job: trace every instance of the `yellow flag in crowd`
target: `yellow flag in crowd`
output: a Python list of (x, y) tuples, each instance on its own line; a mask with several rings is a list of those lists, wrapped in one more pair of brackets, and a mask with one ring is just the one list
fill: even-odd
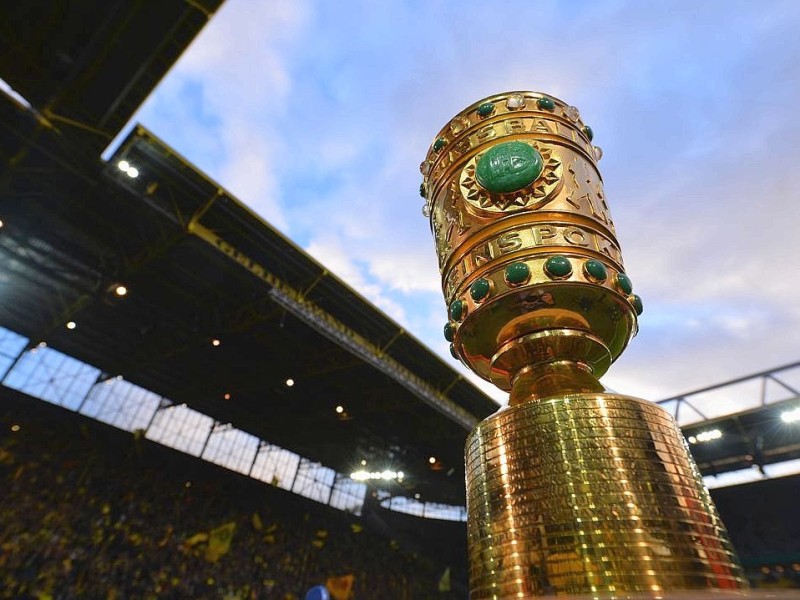
[(252, 516), (252, 520), (251, 520), (253, 528), (258, 531), (261, 531), (263, 528), (263, 523), (258, 512), (254, 512)]
[(440, 579), (438, 585), (438, 589), (440, 592), (451, 591), (451, 584), (450, 567), (447, 567)]
[(208, 542), (208, 546), (206, 550), (206, 559), (210, 562), (215, 562), (223, 555), (229, 551), (236, 526), (235, 522), (230, 522), (214, 529), (209, 532)]
[(355, 575), (346, 575), (333, 578), (328, 578), (326, 582), (326, 586), (331, 596), (335, 600), (351, 600), (353, 593), (353, 588), (355, 579)]
[(202, 532), (194, 535), (189, 538), (185, 541), (185, 545), (190, 547), (198, 544), (208, 542), (209, 537), (207, 532)]

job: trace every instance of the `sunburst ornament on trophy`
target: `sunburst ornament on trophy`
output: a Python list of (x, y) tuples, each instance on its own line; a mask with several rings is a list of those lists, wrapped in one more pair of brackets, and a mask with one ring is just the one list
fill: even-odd
[(550, 199), (554, 198), (562, 183), (562, 163), (550, 145), (537, 142), (512, 141), (500, 144), (470, 159), (462, 171), (459, 181), (462, 195), (470, 206), (491, 213), (504, 212), (525, 209), (535, 209), (545, 205)]

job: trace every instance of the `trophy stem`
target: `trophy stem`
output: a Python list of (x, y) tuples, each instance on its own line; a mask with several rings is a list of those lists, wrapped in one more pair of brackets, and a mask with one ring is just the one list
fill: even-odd
[(579, 393), (603, 392), (604, 388), (596, 378), (588, 365), (580, 361), (558, 360), (549, 363), (529, 365), (524, 367), (517, 372), (512, 379), (512, 388), (509, 398), (509, 406), (516, 406), (530, 401), (534, 401), (559, 395)]

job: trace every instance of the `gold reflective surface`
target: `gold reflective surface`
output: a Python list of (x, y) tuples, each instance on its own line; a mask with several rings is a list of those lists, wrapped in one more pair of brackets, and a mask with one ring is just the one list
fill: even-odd
[(481, 100), (461, 112), (440, 131), (421, 166), (424, 195), (437, 250), (445, 300), (451, 308), (447, 335), (452, 334), (452, 352), (477, 374), (510, 393), (509, 405), (480, 424), (470, 435), (465, 449), (471, 598), (498, 600), (553, 595), (595, 598), (700, 598), (687, 590), (717, 591), (717, 598), (742, 597), (747, 584), (726, 533), (677, 424), (661, 407), (629, 397), (605, 393), (598, 381), (637, 331), (637, 298), (631, 294), (597, 164), (598, 152), (576, 108), (537, 92), (509, 92)]
[(467, 441), (468, 539), (472, 599), (521, 598), (558, 593), (607, 596), (649, 592), (656, 598), (668, 591), (709, 588), (735, 590), (747, 585), (726, 533), (673, 417), (658, 407), (633, 398), (608, 394), (578, 394), (508, 407), (484, 421), (472, 433)]

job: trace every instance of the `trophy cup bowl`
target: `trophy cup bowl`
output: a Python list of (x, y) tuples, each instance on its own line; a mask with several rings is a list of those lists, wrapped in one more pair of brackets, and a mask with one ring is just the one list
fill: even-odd
[(643, 400), (606, 392), (598, 381), (636, 333), (642, 304), (624, 267), (597, 164), (602, 154), (576, 108), (546, 94), (512, 91), (480, 100), (454, 117), (436, 136), (421, 167), (425, 215), (429, 218), (438, 256), (448, 317), (443, 331), (453, 354), (478, 375), (510, 393), (508, 405), (479, 424), (469, 435), (466, 446), (467, 521), (471, 598), (499, 600), (565, 594), (593, 597), (656, 597), (693, 590), (717, 590), (736, 594), (748, 587), (731, 544), (678, 426), (665, 410)]

